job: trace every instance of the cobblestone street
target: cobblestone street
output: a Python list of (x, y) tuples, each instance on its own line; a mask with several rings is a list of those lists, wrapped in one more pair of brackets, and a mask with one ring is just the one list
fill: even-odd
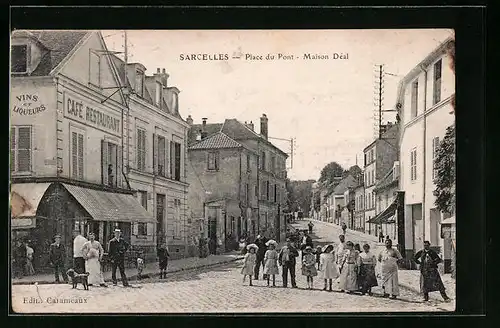
[[(139, 288), (127, 288), (112, 286), (108, 288), (92, 287), (90, 291), (84, 291), (80, 285), (76, 291), (68, 285), (13, 285), (13, 309), (17, 312), (32, 313), (65, 312), (97, 313), (116, 312), (124, 313), (135, 312), (173, 313), (186, 312), (312, 312), (406, 312), (453, 311), (455, 305), (434, 300), (424, 303), (420, 295), (405, 288), (401, 288), (401, 296), (396, 300), (381, 298), (382, 291), (380, 287), (373, 288), (374, 296), (349, 295), (338, 291), (328, 292), (322, 291), (323, 283), (320, 278), (315, 280), (315, 290), (305, 290), (306, 282), (297, 265), (297, 279), (298, 289), (282, 288), (282, 276), (276, 276), (277, 287), (267, 287), (264, 280), (254, 281), (254, 287), (248, 286), (248, 281), (243, 285), (240, 269), (242, 260), (213, 268), (174, 273), (161, 282), (155, 278), (132, 283)], [(317, 224), (316, 235), (317, 241), (321, 243), (333, 239), (336, 233), (335, 227), (321, 227)], [(347, 232), (348, 240), (361, 241)], [(41, 303), (33, 303), (41, 299)]]

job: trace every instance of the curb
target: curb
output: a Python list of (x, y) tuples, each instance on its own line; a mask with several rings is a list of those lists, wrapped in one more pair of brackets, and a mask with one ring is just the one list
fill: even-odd
[[(237, 257), (227, 260), (220, 262), (191, 267), (175, 269), (167, 272), (167, 274), (176, 273), (180, 272), (213, 267), (230, 263), (235, 262), (244, 258), (243, 256), (237, 256)], [(36, 281), (32, 282), (22, 281), (16, 282), (11, 282), (12, 285), (30, 285), (37, 284), (41, 285), (50, 284), (54, 284), (54, 281)], [(138, 275), (134, 274), (126, 278), (130, 281), (137, 280)], [(154, 277), (159, 276), (159, 272), (144, 274), (150, 277)], [(109, 278), (104, 281), (109, 282), (113, 281)]]

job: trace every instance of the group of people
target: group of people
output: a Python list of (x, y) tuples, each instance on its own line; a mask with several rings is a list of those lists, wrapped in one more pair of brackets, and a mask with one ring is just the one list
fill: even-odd
[[(376, 273), (376, 264), (380, 263), (380, 284), (383, 290), (383, 297), (395, 299), (400, 295), (398, 275), (398, 264), (404, 259), (399, 251), (393, 247), (391, 239), (385, 239), (385, 247), (378, 255), (372, 254), (369, 243), (361, 246), (350, 241), (346, 242), (344, 234), (339, 236), (340, 243), (335, 247), (331, 244), (313, 250), (312, 242), (305, 233), (300, 246), (302, 251), (301, 262), (301, 274), (307, 278), (307, 289), (313, 289), (314, 277), (319, 276), (324, 280), (323, 291), (333, 291), (333, 281), (338, 279), (338, 286), (341, 292), (352, 293), (358, 293), (372, 295), (372, 288), (379, 285)], [(279, 267), (282, 267), (283, 288), (288, 286), (288, 275), (290, 275), (292, 288), (297, 288), (295, 272), (297, 258), (299, 257), (299, 251), (292, 239), (287, 238), (287, 244), (277, 251), (278, 243), (273, 240), (265, 240), (259, 235), (255, 243), (246, 246), (248, 251), (245, 256), (242, 270), (243, 282), (249, 277), (249, 285), (252, 286), (252, 276), (255, 280), (259, 280), (259, 267), (263, 266), (264, 279), (268, 286), (276, 286), (275, 276), (279, 273)], [(430, 243), (426, 241), (423, 250), (417, 252), (414, 259), (416, 263), (420, 265), (421, 275), (421, 289), (425, 301), (429, 301), (429, 293), (433, 291), (439, 291), (445, 301), (451, 300), (446, 294), (445, 289), (436, 266), (441, 260), (437, 253), (430, 249)]]
[(12, 250), (12, 269), (13, 276), (17, 278), (21, 278), (24, 276), (29, 276), (35, 274), (33, 263), (34, 257), (34, 252), (33, 248), (29, 246), (29, 241), (25, 240), (17, 240)]

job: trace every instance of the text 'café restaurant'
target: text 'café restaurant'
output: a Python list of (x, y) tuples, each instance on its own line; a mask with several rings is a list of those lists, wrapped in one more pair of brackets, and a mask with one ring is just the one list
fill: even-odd
[[(96, 32), (45, 31), (13, 34), (12, 44), (10, 159), (10, 183), (11, 237), (15, 240), (28, 240), (35, 253), (34, 263), (36, 271), (40, 272), (48, 267), (48, 250), (55, 234), (61, 234), (63, 243), (67, 250), (67, 265), (71, 265), (72, 253), (72, 231), (77, 228), (84, 236), (93, 231), (105, 249), (114, 229), (121, 228), (125, 239), (131, 241), (132, 225), (136, 223), (156, 223), (154, 217), (143, 208), (130, 188), (124, 170), (123, 155), (124, 137), (122, 129), (124, 124), (125, 96), (114, 88), (120, 85), (107, 56), (99, 56), (99, 79), (93, 82), (92, 69), (81, 65), (89, 62), (89, 53), (104, 46), (100, 35)], [(51, 49), (55, 49), (54, 41), (58, 41), (57, 53), (53, 55)], [(26, 61), (26, 52), (30, 53), (30, 58)], [(93, 87), (97, 84), (107, 87)]]

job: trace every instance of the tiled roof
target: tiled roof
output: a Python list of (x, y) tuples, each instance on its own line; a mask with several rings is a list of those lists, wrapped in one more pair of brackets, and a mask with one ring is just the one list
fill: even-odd
[(56, 66), (60, 64), (63, 60), (86, 34), (89, 32), (87, 31), (65, 31), (61, 30), (31, 31), (14, 31), (13, 36), (25, 36), (28, 32), (40, 42), (49, 51), (43, 55), (39, 64), (36, 69), (32, 72), (31, 76), (47, 76)]
[[(196, 139), (199, 132), (202, 128), (202, 124), (192, 124), (190, 128), (188, 134), (188, 143), (189, 145), (193, 144), (197, 142)], [(206, 124), (205, 129), (205, 130), (209, 136), (218, 132), (220, 132), (223, 124), (219, 123), (215, 123), (217, 124)]]
[(189, 147), (190, 150), (213, 149), (236, 148), (243, 147), (241, 144), (221, 132), (212, 135), (194, 144)]

